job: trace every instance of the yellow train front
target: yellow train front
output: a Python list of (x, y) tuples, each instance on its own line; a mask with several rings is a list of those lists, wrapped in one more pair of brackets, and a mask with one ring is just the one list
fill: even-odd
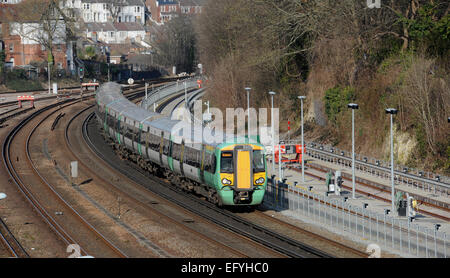
[(223, 143), (217, 146), (216, 157), (219, 157), (218, 166), (219, 166), (215, 175), (213, 184), (218, 194), (219, 200), (219, 205), (257, 205), (262, 203), (267, 184), (266, 165), (264, 150), (263, 146), (259, 144), (247, 144)]
[(201, 135), (198, 140), (192, 140), (191, 135), (209, 132), (207, 127), (197, 127), (138, 107), (124, 97), (120, 85), (113, 83), (105, 83), (96, 93), (97, 106), (96, 113), (98, 121), (105, 134), (112, 142), (115, 148), (122, 156), (135, 162), (141, 167), (155, 175), (166, 178), (174, 185), (185, 191), (194, 193), (205, 197), (212, 202), (220, 206), (224, 205), (228, 206), (245, 205), (254, 206), (262, 203), (267, 183), (265, 154), (263, 145), (250, 141), (245, 137), (237, 137), (231, 136), (230, 142), (225, 139), (221, 142), (209, 143)]

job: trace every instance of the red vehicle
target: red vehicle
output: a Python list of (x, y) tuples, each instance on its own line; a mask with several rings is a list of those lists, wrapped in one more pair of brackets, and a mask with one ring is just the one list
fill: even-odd
[[(301, 163), (302, 155), (302, 145), (298, 144), (299, 145), (288, 145), (283, 144), (279, 145), (275, 145), (275, 163), (279, 163), (279, 149), (281, 149), (281, 162), (288, 163)], [(306, 154), (306, 149), (304, 151)]]

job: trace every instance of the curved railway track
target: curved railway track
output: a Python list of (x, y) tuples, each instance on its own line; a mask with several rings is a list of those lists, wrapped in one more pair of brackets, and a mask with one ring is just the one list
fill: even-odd
[[(38, 214), (49, 226), (58, 237), (67, 245), (75, 243), (73, 238), (58, 222), (55, 217), (50, 214), (45, 207), (32, 192), (24, 182), (15, 168), (14, 161), (11, 154), (11, 147), (16, 137), (24, 137), (17, 135), (28, 125), (39, 116), (44, 113), (49, 112), (44, 118), (39, 121), (28, 135), (24, 144), (28, 165), (37, 179), (41, 181), (41, 183), (46, 185), (49, 190), (63, 206), (75, 216), (99, 238), (102, 238), (105, 243), (120, 257), (126, 257), (123, 253), (115, 247), (97, 231), (74, 210), (62, 198), (46, 180), (42, 176), (37, 170), (35, 164), (31, 159), (29, 147), (31, 137), (40, 124), (41, 124), (53, 114), (67, 106), (72, 105), (78, 101), (74, 99), (71, 99), (52, 104), (36, 111), (24, 119), (9, 132), (4, 141), (2, 149), (2, 155), (4, 164), (11, 179), (28, 202)], [(28, 254), (2, 220), (0, 223), (0, 241), (5, 247), (9, 254), (13, 257), (29, 257)], [(87, 255), (87, 252), (80, 246), (80, 255)]]
[[(354, 191), (358, 193), (387, 203), (391, 203), (391, 199), (387, 197), (380, 196), (379, 192), (390, 193), (391, 191), (387, 189), (379, 188), (381, 187), (371, 185), (357, 180), (356, 182), (359, 186)], [(450, 211), (449, 209), (438, 206), (428, 203), (424, 201), (419, 201), (419, 204), (425, 206), (424, 208), (421, 208), (417, 211), (426, 215), (447, 221), (450, 221), (450, 217), (447, 216)], [(326, 179), (318, 175), (314, 174), (309, 171), (305, 171), (305, 174), (317, 179), (322, 180)], [(440, 214), (427, 210), (427, 206), (441, 210), (444, 213)], [(312, 169), (316, 170), (320, 172), (326, 173), (327, 171), (321, 168), (316, 167), (311, 165), (307, 166)], [(346, 185), (342, 185), (343, 188), (350, 190), (352, 190), (352, 187)], [(288, 167), (288, 168), (297, 172), (302, 172), (298, 169), (293, 167)], [(344, 180), (352, 181), (348, 177), (343, 177)], [(376, 190), (376, 193), (368, 191), (370, 190)]]
[[(305, 244), (289, 238), (259, 225), (249, 222), (233, 212), (221, 209), (192, 195), (181, 195), (177, 188), (171, 187), (164, 181), (152, 176), (140, 169), (135, 168), (133, 174), (128, 170), (118, 167), (117, 163), (106, 160), (110, 167), (115, 169), (123, 175), (152, 191), (167, 200), (190, 211), (192, 219), (203, 218), (229, 230), (236, 236), (249, 240), (257, 247), (265, 246), (267, 250), (272, 252), (272, 256), (305, 257), (333, 257), (328, 254)], [(72, 236), (61, 227), (56, 220), (39, 202), (20, 177), (18, 173), (14, 168), (14, 162), (11, 158), (10, 147), (13, 140), (24, 127), (40, 114), (49, 113), (36, 124), (26, 138), (25, 148), (29, 166), (33, 171), (34, 175), (38, 176), (42, 183), (47, 185), (55, 198), (62, 199), (58, 202), (64, 203), (63, 199), (38, 171), (36, 165), (31, 159), (29, 146), (31, 137), (35, 131), (43, 122), (62, 109), (74, 104), (75, 100), (66, 100), (60, 108), (55, 107), (61, 103), (48, 106), (37, 111), (25, 119), (9, 133), (3, 147), (3, 159), (11, 177), (35, 209), (61, 238), (67, 244), (76, 243)], [(239, 257), (248, 257), (247, 255), (226, 244), (215, 241), (211, 238), (200, 234), (178, 219), (160, 213), (147, 203), (128, 197), (145, 209), (166, 218), (170, 222), (183, 228), (201, 238), (214, 244), (220, 248), (225, 249)], [(105, 155), (98, 149), (89, 136), (91, 130), (88, 126), (94, 114), (90, 114), (82, 123), (83, 136), (91, 149), (101, 160), (105, 161)], [(72, 156), (77, 157), (84, 167), (89, 170), (76, 153), (72, 151), (72, 144), (68, 134), (72, 123), (76, 118), (88, 113), (89, 107), (87, 107), (71, 118), (64, 129), (65, 145), (70, 151)], [(102, 237), (99, 232), (94, 232), (95, 228), (86, 221), (84, 226), (88, 228), (98, 237)], [(163, 106), (158, 108), (159, 112), (169, 103), (178, 97), (173, 97), (165, 101)], [(116, 247), (106, 239), (102, 242), (112, 250)], [(149, 180), (158, 185), (156, 190), (146, 185)], [(120, 257), (127, 256), (116, 248), (115, 254)], [(16, 240), (10, 238), (4, 241), (4, 245), (7, 246), (6, 242), (10, 243), (15, 241), (20, 245)], [(90, 172), (90, 176), (95, 176), (96, 181), (101, 179), (96, 173)], [(72, 214), (82, 218), (72, 207)], [(27, 257), (27, 253), (17, 254), (17, 257)], [(81, 248), (82, 255), (88, 255), (87, 251)], [(6, 234), (0, 225), (1, 235)], [(66, 209), (70, 210), (70, 206), (66, 201)], [(139, 97), (138, 93), (132, 97)], [(71, 214), (65, 211), (64, 215)], [(14, 246), (15, 250), (21, 249)], [(105, 185), (110, 183), (103, 181)], [(121, 193), (125, 195), (126, 191)]]
[[(16, 126), (11, 130), (5, 138), (2, 148), (2, 155), (4, 164), (9, 176), (30, 205), (51, 229), (64, 243), (68, 245), (75, 242), (71, 236), (59, 225), (55, 218), (48, 212), (22, 180), (19, 173), (15, 168), (10, 149), (13, 141), (21, 130), (35, 118), (41, 114), (54, 109), (56, 110), (51, 112), (39, 123), (34, 127), (32, 131), (27, 137), (25, 145), (26, 154), (30, 168), (33, 172), (36, 178), (40, 179), (43, 184), (46, 184), (50, 191), (59, 199), (61, 203), (64, 203), (56, 191), (52, 189), (50, 184), (43, 178), (37, 170), (36, 166), (31, 160), (29, 148), (29, 144), (31, 136), (39, 125), (53, 114), (62, 109), (61, 105), (71, 105), (77, 102), (75, 99), (69, 99), (46, 106), (36, 111), (24, 119)], [(0, 218), (0, 244), (4, 246), (5, 252), (12, 257), (29, 257), (29, 255), (11, 232), (6, 224)], [(0, 114), (6, 119), (2, 118), (2, 122), (27, 112), (35, 108), (22, 109), (18, 108), (14, 108)], [(83, 222), (82, 217), (75, 211), (67, 206), (67, 202), (64, 206)], [(94, 227), (89, 227), (89, 223), (84, 221), (86, 227), (88, 227), (97, 237), (101, 238), (100, 234), (96, 232)], [(1, 106), (15, 106), (17, 101), (2, 103)], [(125, 254), (119, 250), (113, 251), (120, 257), (125, 257)], [(108, 247), (112, 250), (114, 249), (113, 245), (104, 238), (104, 242), (111, 247)], [(80, 255), (87, 255), (87, 252), (80, 246)], [(53, 99), (57, 96), (51, 96), (38, 99), (41, 100)], [(143, 95), (143, 87), (136, 89), (141, 91), (140, 95)], [(158, 79), (162, 83), (168, 80)], [(91, 97), (88, 95), (84, 99)]]
[[(74, 232), (69, 232), (66, 225), (59, 223), (62, 222), (50, 214), (49, 209), (53, 209), (56, 205), (60, 211), (64, 212), (65, 219), (72, 217), (70, 224), (77, 223), (81, 223), (86, 229), (82, 233), (86, 235), (100, 239), (116, 256), (123, 257), (127, 257), (125, 255), (103, 236), (76, 211), (55, 189), (42, 175), (38, 170), (35, 163), (32, 159), (30, 153), (30, 141), (37, 128), (52, 115), (63, 108), (77, 103), (77, 101), (66, 101), (63, 106), (59, 103), (47, 107), (37, 111), (25, 119), (8, 134), (3, 149), (3, 154), (5, 165), (10, 176), (33, 207), (57, 235), (66, 245), (77, 244), (80, 246), (80, 251), (81, 255), (88, 255), (88, 253), (82, 245), (77, 243), (81, 240), (74, 240)], [(20, 142), (19, 144), (24, 144), (27, 160), (27, 164), (32, 171), (33, 179), (40, 182), (33, 184), (33, 187), (40, 186), (41, 189), (52, 195), (51, 202), (55, 201), (60, 205), (51, 204), (43, 198), (42, 194), (36, 194), (36, 190), (30, 188), (29, 181), (29, 177), (23, 177), (20, 173), (24, 169), (16, 170), (15, 160), (11, 159), (12, 155), (12, 144), (17, 137), (19, 141), (25, 139), (24, 143)], [(28, 134), (25, 129), (30, 125), (34, 126)], [(45, 116), (40, 119), (41, 114)]]
[[(89, 113), (90, 106), (81, 111), (79, 112), (71, 118), (65, 129), (65, 141), (72, 155), (81, 161), (82, 166), (89, 174), (93, 178), (104, 186), (121, 194), (126, 199), (153, 214), (157, 215), (162, 219), (166, 220), (173, 225), (180, 228), (189, 233), (193, 236), (220, 248), (238, 257), (244, 258), (249, 257), (246, 253), (237, 249), (234, 242), (228, 243), (222, 242), (218, 239), (212, 237), (200, 232), (195, 229), (190, 227), (190, 222), (201, 223), (199, 222), (206, 223), (207, 221), (188, 211), (182, 211), (182, 214), (185, 215), (183, 219), (174, 215), (170, 215), (166, 212), (164, 213), (155, 208), (155, 204), (158, 204), (160, 208), (162, 203), (176, 211), (180, 212), (180, 207), (176, 205), (158, 198), (158, 201), (153, 201), (157, 197), (153, 194), (145, 198), (153, 199), (149, 202), (142, 201), (133, 196), (120, 187), (113, 183), (107, 181), (91, 170), (90, 170), (89, 166), (83, 163), (81, 157), (73, 151), (72, 143), (69, 137), (70, 127), (75, 119), (81, 117), (81, 115)], [(240, 244), (250, 245), (253, 248), (259, 250), (263, 254), (270, 254), (271, 257), (285, 257), (280, 254), (253, 242), (244, 237), (240, 237), (239, 241), (244, 242)], [(230, 232), (221, 228), (220, 233), (224, 237), (228, 236), (234, 238), (239, 237), (239, 235)], [(95, 160), (109, 168), (111, 167), (100, 158), (96, 153), (92, 153)], [(142, 186), (133, 182), (132, 185), (145, 195), (149, 195), (150, 192), (142, 192)], [(128, 179), (128, 178), (119, 173), (123, 177), (121, 180)], [(170, 97), (169, 102), (174, 101)], [(209, 223), (206, 225), (214, 225)]]
[[(290, 257), (332, 257), (330, 255), (308, 245), (289, 238), (259, 225), (250, 222), (229, 211), (221, 209), (191, 194), (180, 194), (180, 190), (159, 179), (152, 176), (139, 168), (127, 169), (112, 157), (114, 153), (107, 155), (104, 153), (105, 149), (100, 150), (97, 144), (101, 144), (100, 138), (94, 139), (91, 138), (92, 134), (96, 132), (96, 126), (93, 122), (94, 112), (86, 118), (83, 124), (83, 136), (88, 144), (94, 152), (111, 166), (129, 178), (134, 180), (155, 193), (174, 203), (234, 232), (249, 238), (278, 252)], [(157, 183), (158, 187), (152, 187), (146, 186), (145, 180), (150, 180)], [(98, 133), (95, 137), (101, 136)], [(360, 252), (359, 255), (364, 254)]]

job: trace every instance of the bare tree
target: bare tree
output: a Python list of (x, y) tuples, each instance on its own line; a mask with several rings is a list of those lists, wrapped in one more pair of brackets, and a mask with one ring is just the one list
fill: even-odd
[(41, 0), (30, 0), (22, 2), (17, 5), (17, 13), (13, 18), (9, 18), (10, 28), (12, 34), (16, 34), (21, 36), (23, 40), (39, 44), (47, 50), (49, 63), (53, 63), (53, 54), (55, 45), (61, 44), (65, 44), (67, 38), (74, 34), (73, 26), (72, 25), (73, 21), (69, 19), (61, 9), (58, 0), (43, 1)]

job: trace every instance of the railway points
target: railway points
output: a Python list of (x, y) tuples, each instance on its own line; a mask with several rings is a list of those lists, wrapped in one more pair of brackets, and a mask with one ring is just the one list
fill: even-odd
[[(295, 238), (299, 236), (303, 232), (299, 229), (294, 228), (295, 226), (288, 227), (289, 223), (278, 222), (278, 227), (286, 226), (286, 229), (292, 229), (296, 231), (295, 233), (284, 233), (282, 228), (275, 233), (274, 232), (275, 228), (262, 227), (266, 225), (269, 227), (269, 223), (276, 221), (270, 221), (270, 217), (267, 218), (267, 214), (262, 214), (259, 218), (257, 217), (258, 211), (255, 211), (250, 218), (251, 220), (243, 220), (239, 212), (232, 212), (234, 215), (228, 215), (228, 211), (215, 207), (211, 207), (200, 198), (199, 201), (205, 203), (201, 205), (192, 205), (200, 207), (194, 210), (186, 207), (186, 200), (180, 202), (170, 195), (164, 195), (168, 193), (163, 193), (164, 198), (167, 198), (178, 205), (191, 211), (191, 215), (182, 219), (172, 219), (173, 223), (181, 226), (186, 225), (191, 226), (195, 223), (201, 222), (202, 217), (203, 218), (215, 223), (228, 229), (233, 231), (235, 235), (239, 234), (245, 238), (249, 238), (261, 245), (258, 249), (262, 247), (274, 250), (280, 254), (281, 252), (284, 256), (301, 257), (318, 257), (331, 257), (335, 256), (312, 247), (298, 242)], [(147, 104), (148, 110), (157, 112), (170, 117), (175, 109), (183, 105), (186, 99), (189, 101), (187, 107), (192, 108), (193, 103), (196, 99), (200, 98), (203, 92), (203, 88), (199, 89), (198, 84), (195, 80), (190, 88), (183, 91), (184, 87), (179, 85), (179, 90), (170, 89), (170, 85), (159, 88), (159, 90), (150, 92), (147, 97)], [(321, 164), (322, 160), (313, 161), (314, 157), (309, 157), (307, 162), (309, 176), (306, 181), (308, 185), (297, 184), (293, 185), (296, 188), (302, 188), (306, 191), (313, 192), (317, 194), (316, 196), (326, 195), (326, 188), (323, 181), (319, 180), (314, 180), (312, 175), (320, 176), (325, 174), (318, 172), (320, 167), (328, 167)], [(380, 214), (386, 209), (381, 204), (382, 201), (377, 199), (373, 200), (367, 198), (367, 194), (357, 191), (357, 198), (354, 200), (347, 199), (348, 203), (346, 204), (356, 207), (362, 206), (367, 209), (373, 209)], [(274, 203), (272, 203), (270, 198), (274, 197), (276, 199), (278, 195), (274, 194), (273, 188), (272, 191), (267, 193), (264, 200), (264, 207), (270, 211), (273, 209), (273, 214), (279, 214), (285, 218), (287, 222), (291, 220), (295, 222), (296, 216), (290, 212), (290, 207), (281, 207)], [(330, 216), (333, 214), (326, 211), (324, 200), (319, 198), (314, 201), (314, 197), (307, 202), (312, 206), (309, 209), (319, 214), (318, 218), (323, 217), (326, 222), (334, 219), (338, 220), (340, 216), (339, 217), (340, 208), (337, 208), (337, 203), (334, 205), (337, 212), (335, 216)], [(424, 254), (432, 256), (433, 249), (432, 246), (433, 242), (429, 242), (431, 237), (420, 238), (420, 242), (425, 240), (425, 244), (430, 244), (430, 246), (423, 247), (424, 251), (422, 249), (422, 242), (420, 244), (418, 239), (416, 243), (401, 237), (406, 232), (404, 224), (402, 229), (400, 225), (399, 240), (399, 244), (411, 244), (413, 251), (415, 246), (420, 246), (418, 249), (418, 255), (421, 256), (425, 252)], [(92, 198), (89, 193), (80, 187), (74, 190), (80, 195), (90, 202), (96, 209), (102, 211), (108, 216), (108, 211), (106, 207), (97, 201), (98, 195), (92, 195), (97, 198)], [(66, 134), (68, 134), (67, 129), (67, 122), (71, 117), (59, 117), (56, 115), (62, 115), (60, 111), (60, 114), (54, 114), (55, 117), (50, 117), (49, 127), (53, 121), (55, 133), (57, 133), (62, 129), (66, 128)], [(84, 175), (82, 179), (88, 181), (86, 184), (90, 187), (97, 186), (102, 178), (98, 176), (94, 177), (97, 173), (91, 172), (87, 176), (86, 174), (89, 170), (89, 166), (84, 165)], [(360, 219), (353, 223), (353, 218), (349, 223), (355, 224), (356, 230), (361, 227), (363, 233), (366, 232), (366, 237), (368, 234), (368, 227), (363, 225), (369, 225), (370, 215), (360, 215), (356, 214)], [(440, 224), (437, 220), (429, 217), (422, 217), (426, 214), (421, 215), (420, 204), (419, 206), (419, 214), (415, 222), (416, 223), (424, 224), (430, 230), (438, 224)], [(285, 176), (288, 180), (287, 182), (292, 185), (291, 181), (300, 181), (299, 173), (293, 169), (286, 169), (284, 172)], [(125, 222), (120, 222), (122, 227), (130, 234), (134, 234), (143, 243), (147, 237), (130, 226), (125, 225)], [(125, 170), (120, 167), (127, 168), (118, 161), (112, 163), (118, 165), (122, 165), (118, 168), (114, 168), (117, 172), (121, 172), (124, 176), (118, 180), (121, 180), (126, 178), (133, 179), (130, 175), (131, 169)], [(143, 173), (142, 170), (136, 170), (135, 176), (140, 176), (141, 182), (135, 181), (137, 183), (142, 183), (141, 187), (149, 183), (149, 175), (148, 173)], [(160, 204), (162, 203), (161, 199), (157, 201), (154, 200), (149, 202), (140, 204), (141, 209), (153, 211), (153, 206), (149, 206), (149, 204)], [(351, 248), (346, 251), (349, 256), (364, 256), (364, 250), (351, 249)], [(249, 254), (252, 254), (248, 250), (242, 253), (235, 246), (230, 248), (230, 252), (234, 252), (231, 249), (235, 250), (238, 257), (245, 257)], [(162, 180), (156, 181), (154, 179), (150, 179), (154, 182), (159, 183), (160, 185), (168, 187), (168, 183), (170, 184), (171, 178), (167, 177)], [(341, 248), (340, 252), (344, 252), (345, 247), (344, 245), (340, 246), (336, 241), (329, 241), (327, 245), (332, 246), (337, 249)], [(91, 120), (86, 122), (86, 130), (88, 130), (89, 125), (91, 130), (91, 135), (97, 127)], [(58, 165), (55, 169), (59, 167), (58, 173), (49, 174), (51, 176), (60, 176), (59, 179), (64, 178), (63, 169)], [(310, 234), (311, 237), (310, 242), (314, 242), (315, 239), (318, 242), (323, 241), (322, 245), (325, 245), (326, 239), (318, 236), (313, 240), (314, 236)], [(448, 233), (449, 227), (446, 223), (440, 225), (439, 233), (445, 232)], [(439, 247), (434, 249), (439, 256), (442, 256), (447, 250)], [(225, 217), (229, 219), (222, 222), (219, 222), (210, 215), (214, 212), (217, 218)], [(115, 215), (109, 213), (109, 217), (113, 222), (115, 221), (117, 225), (120, 220)], [(78, 113), (85, 115), (84, 117), (89, 114), (89, 100), (84, 105), (86, 108), (86, 113)], [(109, 182), (103, 180), (101, 187), (106, 188), (113, 185)], [(264, 231), (265, 236), (263, 237), (260, 235), (252, 234), (253, 230)], [(345, 178), (348, 174), (348, 169), (340, 168), (336, 168), (341, 170)], [(78, 156), (76, 152), (73, 152), (71, 157), (80, 159), (86, 155)], [(396, 252), (395, 244), (393, 243), (393, 249), (386, 245), (386, 250)], [(382, 192), (370, 192), (371, 195), (381, 197)], [(368, 239), (363, 236), (360, 238), (355, 238), (363, 243)], [(404, 218), (395, 218), (396, 223), (404, 222)], [(270, 171), (271, 167), (267, 167), (268, 171), (267, 178), (273, 174)], [(49, 156), (48, 161), (55, 161), (51, 154), (48, 153)], [(154, 211), (155, 214), (159, 214), (161, 218), (166, 216), (160, 212)], [(252, 221), (266, 223), (261, 225), (255, 225)], [(210, 242), (211, 244), (215, 244), (214, 241), (206, 237), (205, 240)], [(342, 197), (348, 196), (346, 190), (349, 189), (344, 189)], [(43, 160), (34, 154), (35, 160), (43, 161)], [(317, 220), (317, 216), (310, 215), (312, 219)], [(105, 158), (107, 160), (114, 161), (113, 157)], [(61, 215), (65, 215), (68, 213), (61, 210)], [(290, 192), (287, 194), (300, 194), (297, 192)], [(397, 238), (392, 237), (392, 242), (397, 241)], [(82, 133), (82, 129), (79, 124), (78, 130)], [(194, 234), (197, 232), (191, 229), (190, 233)], [(171, 92), (164, 92), (165, 89), (172, 90)], [(360, 176), (360, 178), (370, 180), (369, 178)], [(429, 195), (430, 198), (439, 199), (434, 196)], [(302, 201), (295, 201), (297, 206)], [(192, 117), (191, 115), (190, 120), (199, 120)], [(133, 160), (132, 155), (131, 158), (127, 155), (127, 159)], [(60, 150), (59, 152), (59, 157), (63, 156)], [(370, 237), (374, 231), (370, 229)], [(230, 221), (237, 221), (233, 224), (230, 224)], [(148, 243), (150, 247), (153, 243), (150, 241)], [(345, 185), (349, 184), (347, 180), (344, 184)], [(98, 144), (102, 144), (96, 138)], [(388, 202), (384, 206), (389, 207)], [(339, 231), (335, 230), (333, 231), (339, 234)], [(118, 194), (129, 194), (127, 193), (115, 193)], [(135, 203), (139, 203), (141, 201), (134, 201)], [(364, 213), (363, 209), (358, 211)], [(191, 197), (199, 199), (198, 197), (190, 196)], [(331, 203), (332, 210), (334, 203)], [(307, 222), (309, 221), (314, 222), (310, 218)], [(169, 257), (167, 254), (162, 257)], [(444, 202), (446, 200), (440, 200), (440, 202)], [(438, 241), (438, 246), (442, 243)], [(400, 252), (400, 256), (405, 254)], [(218, 214), (224, 214), (219, 217)], [(267, 220), (261, 220), (265, 218), (266, 216)], [(341, 212), (345, 211), (344, 207)], [(51, 139), (53, 143), (55, 139)], [(109, 167), (113, 167), (113, 165), (109, 165)], [(280, 241), (276, 244), (276, 240)], [(128, 204), (128, 209), (131, 207)], [(378, 218), (376, 223), (379, 223)], [(47, 142), (47, 149), (49, 146)], [(248, 233), (250, 229), (252, 232)], [(270, 234), (272, 238), (268, 237)], [(153, 106), (154, 103), (158, 104)], [(313, 165), (316, 169), (313, 169)], [(170, 189), (174, 191), (178, 190)], [(316, 205), (313, 205), (315, 201)], [(321, 211), (323, 213), (321, 217)], [(274, 256), (274, 252), (271, 256)], [(250, 255), (252, 258), (254, 255)], [(320, 210), (322, 206), (322, 211)]]

